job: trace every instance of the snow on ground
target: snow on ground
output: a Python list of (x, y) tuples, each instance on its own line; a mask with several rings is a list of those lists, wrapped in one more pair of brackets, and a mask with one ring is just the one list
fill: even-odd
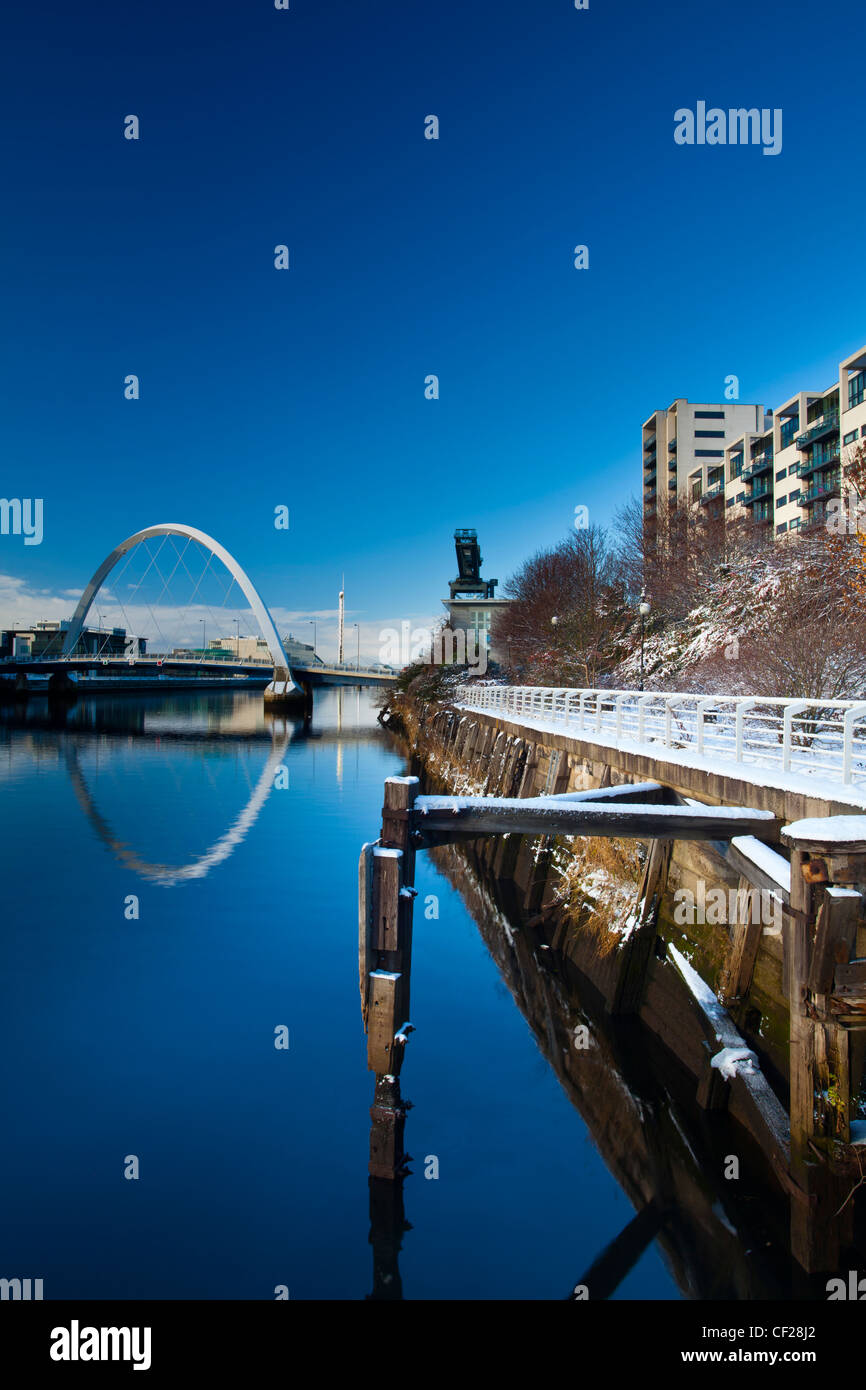
[(532, 716), (499, 709), (476, 709), (472, 707), (475, 714), (497, 716), (523, 728), (546, 734), (570, 736), (577, 740), (635, 755), (650, 756), (662, 762), (723, 777), (737, 777), (754, 785), (802, 794), (866, 810), (866, 785), (852, 785), (811, 773), (788, 772), (776, 767), (765, 767), (751, 763), (738, 764), (732, 759), (697, 753), (694, 749), (673, 749), (656, 742), (639, 743), (635, 740), (615, 737), (604, 731), (580, 734), (574, 729), (568, 729), (561, 720)]

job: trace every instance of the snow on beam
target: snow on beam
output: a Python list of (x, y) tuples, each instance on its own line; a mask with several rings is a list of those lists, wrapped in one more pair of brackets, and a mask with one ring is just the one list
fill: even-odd
[(729, 840), (735, 836), (772, 833), (779, 821), (771, 812), (739, 807), (688, 807), (668, 805), (573, 803), (551, 795), (525, 799), (448, 796), (420, 796), (412, 812), (412, 828), (427, 835), (455, 835), (501, 833), (560, 835), (620, 836), (640, 839)]

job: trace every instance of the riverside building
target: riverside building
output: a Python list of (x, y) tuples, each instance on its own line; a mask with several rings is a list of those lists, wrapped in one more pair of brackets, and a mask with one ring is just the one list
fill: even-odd
[[(841, 361), (836, 379), (822, 389), (803, 390), (766, 414), (760, 406), (693, 406), (678, 400), (667, 412), (656, 412), (642, 427), (645, 531), (651, 540), (675, 506), (707, 508), (708, 516), (726, 525), (735, 521), (757, 527), (768, 539), (788, 537), (812, 526), (826, 524), (828, 506), (836, 500), (845, 508), (851, 505), (843, 482), (843, 466), (853, 448), (866, 438), (866, 349), (865, 345)], [(716, 411), (715, 449), (708, 452), (705, 425)]]

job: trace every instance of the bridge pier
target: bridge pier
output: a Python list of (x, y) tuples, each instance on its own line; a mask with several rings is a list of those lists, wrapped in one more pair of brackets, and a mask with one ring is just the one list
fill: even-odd
[(295, 680), (287, 667), (275, 667), (273, 679), (264, 690), (264, 702), (267, 707), (291, 708), (302, 711), (308, 706), (310, 696)]

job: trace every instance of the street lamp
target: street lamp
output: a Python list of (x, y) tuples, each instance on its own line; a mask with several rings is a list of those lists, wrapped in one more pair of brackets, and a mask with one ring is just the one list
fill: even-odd
[(315, 661), (317, 642), (317, 620), (308, 620), (308, 624), (314, 626), (314, 641), (313, 645), (314, 659)]
[(651, 605), (646, 595), (645, 589), (642, 589), (638, 611), (641, 619), (641, 640), (640, 663), (640, 679), (639, 690), (644, 691), (644, 653), (645, 631), (645, 621), (651, 610)]

